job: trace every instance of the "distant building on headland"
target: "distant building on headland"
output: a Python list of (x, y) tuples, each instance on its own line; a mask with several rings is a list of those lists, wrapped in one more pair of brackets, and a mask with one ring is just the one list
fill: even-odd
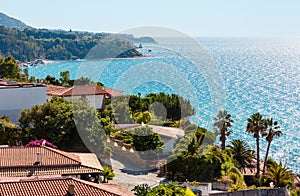
[(45, 85), (35, 83), (23, 82), (13, 82), (0, 79), (0, 116), (5, 115), (9, 117), (13, 122), (17, 122), (20, 116), (20, 114), (23, 109), (30, 108), (34, 105), (39, 105), (44, 104), (47, 100), (46, 93), (47, 89)]

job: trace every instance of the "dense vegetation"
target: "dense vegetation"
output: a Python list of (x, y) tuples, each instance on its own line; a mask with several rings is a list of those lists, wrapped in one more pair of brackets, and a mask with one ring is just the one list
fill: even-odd
[(129, 95), (116, 97), (112, 102), (111, 108), (117, 113), (116, 119), (116, 123), (132, 123), (134, 119), (138, 123), (144, 122), (145, 123), (174, 126), (178, 126), (175, 121), (178, 121), (186, 117), (189, 117), (194, 114), (194, 110), (191, 105), (189, 100), (183, 98), (183, 97), (174, 94), (170, 95), (163, 93), (156, 94), (151, 93), (142, 98), (140, 94), (138, 95)]
[[(141, 54), (136, 50), (134, 45), (128, 40), (119, 38), (110, 34), (96, 34), (85, 32), (59, 31), (57, 30), (39, 29), (27, 28), (23, 30), (11, 29), (0, 25), (0, 56), (7, 56), (11, 55), (20, 61), (25, 62), (37, 59), (64, 60), (83, 58), (107, 58), (130, 57), (141, 56)], [(96, 46), (92, 51), (90, 50)]]
[[(207, 140), (211, 142), (205, 143), (204, 140), (206, 131), (201, 128), (195, 129), (194, 125), (185, 126), (186, 135), (178, 141), (169, 159), (171, 161), (167, 164), (168, 170), (168, 178), (175, 181), (220, 181), (232, 183), (232, 191), (247, 188), (243, 174), (246, 168), (251, 170), (256, 167), (260, 168), (260, 161), (254, 156), (259, 157), (259, 147), (256, 152), (250, 148), (246, 142), (237, 139), (231, 141), (229, 146), (225, 147), (225, 142), (230, 132), (227, 128), (232, 126), (233, 121), (227, 111), (221, 111), (215, 119), (215, 123), (216, 131), (220, 137), (221, 147), (213, 146), (213, 138)], [(268, 158), (268, 153), (270, 149), (271, 143), (275, 136), (280, 136), (281, 133), (279, 123), (271, 118), (264, 118), (261, 114), (257, 113), (252, 115), (247, 119), (248, 123), (246, 128), (246, 132), (254, 134), (254, 139), (265, 137), (268, 144), (266, 151), (264, 168), (262, 172), (266, 172), (264, 176), (257, 175), (262, 171), (259, 169), (256, 173), (256, 179), (252, 181), (247, 180), (247, 185), (270, 186), (271, 181), (275, 187), (286, 187), (293, 188), (292, 171), (288, 170), (284, 164), (276, 162)]]
[(0, 116), (0, 133), (1, 135), (0, 140), (0, 144), (10, 144), (14, 145), (16, 140), (19, 139), (19, 134), (17, 125), (13, 124), (11, 120), (8, 117), (4, 116)]
[[(149, 94), (144, 97), (133, 95), (121, 96), (112, 101), (105, 111), (99, 112), (82, 100), (77, 100), (72, 104), (61, 98), (54, 97), (52, 101), (22, 111), (18, 127), (5, 116), (0, 117), (0, 144), (12, 144), (20, 140), (24, 143), (43, 138), (50, 141), (61, 149), (67, 150), (86, 151), (91, 150), (101, 157), (110, 157), (111, 150), (106, 143), (106, 135), (112, 135), (126, 143), (133, 145), (138, 151), (144, 151), (163, 148), (163, 143), (158, 135), (147, 126), (128, 131), (117, 130), (113, 127), (113, 123), (130, 123), (135, 121), (139, 123), (148, 123), (168, 120), (177, 125), (180, 119), (191, 115), (195, 112), (188, 101), (177, 95), (168, 95), (162, 93), (158, 94)], [(231, 132), (234, 121), (226, 110), (219, 112), (214, 120), (215, 134), (205, 129), (189, 123), (182, 124), (186, 135), (178, 140), (167, 164), (168, 178), (175, 181), (220, 181), (232, 183), (231, 191), (247, 188), (243, 173), (248, 168), (253, 169), (256, 165), (256, 181), (251, 183), (257, 186), (270, 186), (271, 181), (275, 187), (293, 187), (292, 172), (283, 164), (267, 158), (273, 139), (281, 135), (279, 123), (271, 118), (265, 118), (259, 113), (252, 114), (247, 120), (247, 125), (245, 132), (252, 134), (256, 142), (257, 151), (252, 150), (246, 142), (238, 139), (230, 141), (230, 145), (226, 147), (226, 141)], [(19, 79), (23, 77), (15, 61), (11, 56), (0, 60), (0, 73), (3, 77)], [(170, 193), (178, 193), (183, 190), (172, 184), (146, 191), (146, 195), (156, 195)], [(60, 80), (50, 76), (44, 79), (51, 84), (62, 85), (70, 85), (75, 82), (70, 79), (68, 71), (63, 71)], [(260, 146), (261, 138), (265, 138), (267, 143), (263, 173), (260, 177), (260, 161)], [(78, 81), (83, 84), (89, 84), (93, 83), (87, 78), (82, 78)], [(220, 148), (213, 144), (216, 140), (216, 135), (220, 137)], [(105, 182), (113, 177), (108, 169)], [(139, 191), (145, 190), (148, 186), (140, 186)], [(89, 144), (87, 150), (84, 144)], [(298, 194), (297, 191), (293, 191), (293, 194)]]
[(7, 78), (7, 79), (20, 80), (24, 75), (22, 74), (17, 62), (12, 56), (7, 56), (9, 57), (1, 58), (0, 56), (0, 79)]
[(162, 150), (164, 143), (161, 139), (159, 134), (153, 132), (152, 128), (148, 126), (142, 126), (144, 127), (139, 127), (128, 131), (123, 130), (118, 133), (114, 134), (115, 138), (121, 140), (125, 143), (130, 144), (138, 151), (158, 150)]
[[(76, 151), (86, 151), (90, 150), (96, 153), (100, 157), (106, 157), (110, 155), (110, 150), (106, 143), (106, 135), (102, 128), (100, 120), (97, 116), (97, 111), (91, 106), (83, 100), (75, 100), (71, 103), (62, 98), (54, 97), (51, 101), (44, 104), (34, 106), (30, 109), (26, 109), (22, 111), (19, 121), (20, 128), (19, 135), (23, 142), (28, 143), (28, 142), (42, 138), (50, 141), (61, 149)], [(85, 145), (89, 148), (90, 149), (86, 149)]]

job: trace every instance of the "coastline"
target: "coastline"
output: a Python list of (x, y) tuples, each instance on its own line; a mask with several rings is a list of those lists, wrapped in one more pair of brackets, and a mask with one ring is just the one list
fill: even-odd
[(38, 63), (37, 64), (37, 60), (28, 62), (26, 64), (25, 62), (19, 63), (19, 66), (22, 67), (33, 67), (41, 65), (45, 65), (59, 62), (66, 61), (71, 61), (69, 62), (76, 61), (80, 62), (91, 61), (103, 61), (120, 60), (124, 60), (141, 59), (154, 59), (167, 58), (169, 57), (153, 56), (136, 56), (134, 57), (119, 58), (115, 57), (111, 58), (93, 59), (79, 59), (57, 60), (39, 59), (39, 60), (43, 61)]

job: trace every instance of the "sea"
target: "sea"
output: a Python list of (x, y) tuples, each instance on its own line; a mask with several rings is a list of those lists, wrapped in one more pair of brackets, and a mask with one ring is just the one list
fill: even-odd
[[(225, 109), (231, 114), (234, 121), (228, 141), (235, 139), (241, 139), (247, 142), (252, 148), (256, 150), (255, 141), (252, 134), (246, 133), (247, 118), (253, 113), (260, 112), (266, 118), (272, 118), (280, 123), (282, 133), (281, 137), (275, 137), (271, 145), (270, 157), (285, 164), (296, 173), (300, 174), (300, 47), (300, 38), (174, 38), (162, 38), (156, 43), (142, 44), (143, 48), (137, 49), (146, 57), (138, 58), (113, 59), (97, 60), (83, 59), (71, 61), (58, 61), (36, 66), (29, 68), (29, 75), (44, 79), (48, 74), (59, 78), (61, 71), (70, 70), (71, 78), (88, 77), (94, 81), (99, 81), (108, 87), (123, 90), (125, 94), (138, 94), (145, 95), (152, 92), (161, 92), (179, 94), (190, 101), (197, 113), (191, 118), (192, 122), (213, 131), (212, 123), (219, 110)], [(267, 144), (263, 137), (260, 141), (261, 158), (263, 159)]]

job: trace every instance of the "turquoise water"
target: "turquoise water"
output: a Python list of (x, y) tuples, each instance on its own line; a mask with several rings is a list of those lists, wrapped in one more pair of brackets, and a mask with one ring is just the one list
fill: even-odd
[[(181, 53), (170, 49), (162, 44), (153, 44), (145, 45), (140, 51), (148, 56), (153, 56), (153, 58), (119, 59), (96, 61), (69, 61), (52, 63), (29, 68), (29, 74), (43, 79), (49, 74), (59, 78), (59, 71), (69, 70), (72, 78), (84, 76), (103, 83), (107, 86), (123, 90), (131, 94), (155, 92), (177, 93), (191, 100), (198, 114), (191, 119), (200, 125), (210, 129), (212, 118), (217, 112), (219, 108), (226, 108), (236, 122), (232, 128), (233, 133), (228, 139), (240, 138), (246, 141), (255, 149), (255, 142), (252, 135), (245, 133), (247, 117), (254, 113), (259, 112), (280, 122), (283, 134), (280, 138), (275, 138), (272, 144), (270, 156), (287, 164), (289, 168), (299, 173), (300, 151), (299, 143), (300, 139), (300, 94), (300, 39), (277, 39), (217, 38), (202, 38), (197, 40), (204, 50), (193, 51), (195, 56), (207, 55), (203, 63), (204, 69), (200, 69), (191, 60)], [(212, 62), (219, 69), (219, 73), (206, 77), (207, 73), (211, 71)], [(217, 82), (222, 81), (223, 87), (212, 88), (212, 84)], [(267, 144), (263, 139), (261, 145), (262, 157)], [(187, 51), (189, 47), (180, 47)], [(218, 93), (214, 93), (215, 89), (220, 89)], [(179, 49), (181, 43), (176, 43)], [(210, 59), (206, 60), (208, 55)]]

